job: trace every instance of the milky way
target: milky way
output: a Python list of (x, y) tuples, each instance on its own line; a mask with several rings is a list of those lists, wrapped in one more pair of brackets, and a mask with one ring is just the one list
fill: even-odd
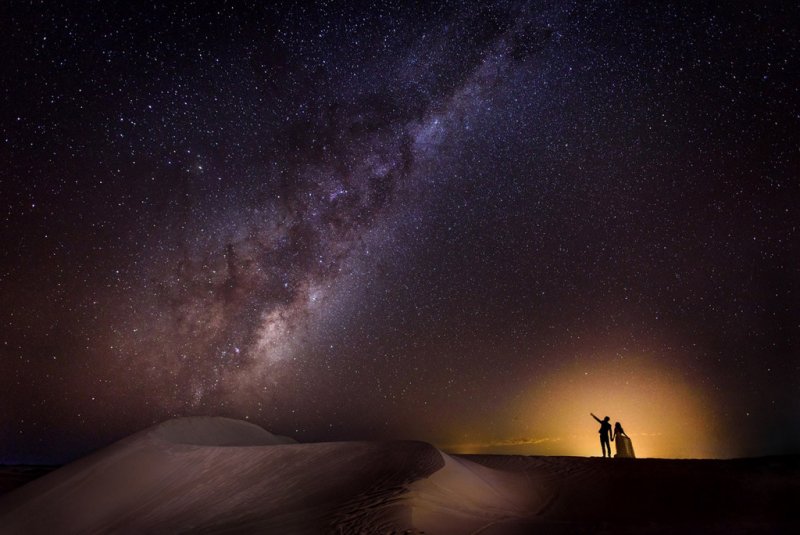
[[(241, 2), (202, 10), (155, 5), (39, 8), (16, 5), (7, 16), (2, 116), (4, 205), (2, 402), (12, 410), (2, 435), (8, 460), (63, 459), (169, 416), (224, 413), (304, 440), (415, 437), (446, 444), (559, 444), (570, 434), (529, 406), (566, 405), (561, 379), (614, 368), (620, 385), (643, 380), (648, 370), (659, 369), (698, 398), (690, 421), (715, 429), (714, 447), (685, 455), (739, 455), (789, 451), (798, 447), (798, 363), (797, 174), (798, 170), (797, 13), (785, 6), (738, 8), (689, 6), (500, 2), (482, 5), (407, 6), (402, 3), (304, 7)], [(642, 411), (641, 436), (658, 435)], [(575, 407), (575, 413), (603, 412), (601, 407)], [(645, 386), (630, 395), (648, 397)]]

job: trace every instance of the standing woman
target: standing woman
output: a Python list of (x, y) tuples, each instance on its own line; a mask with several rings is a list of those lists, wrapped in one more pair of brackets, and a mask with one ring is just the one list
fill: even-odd
[(619, 422), (616, 422), (611, 440), (615, 441), (616, 449), (616, 458), (635, 458), (631, 440), (627, 435)]

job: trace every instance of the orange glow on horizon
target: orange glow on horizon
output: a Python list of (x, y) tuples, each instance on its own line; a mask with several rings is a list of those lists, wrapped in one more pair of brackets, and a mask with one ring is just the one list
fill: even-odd
[(493, 430), (494, 436), (456, 442), (442, 448), (454, 453), (480, 453), (537, 455), (600, 456), (599, 425), (588, 413), (593, 412), (600, 418), (610, 416), (612, 425), (619, 420), (631, 440), (637, 457), (682, 458), (721, 458), (731, 456), (732, 446), (725, 447), (719, 430), (714, 424), (714, 409), (708, 395), (667, 362), (649, 357), (618, 356), (612, 359), (599, 358), (589, 363), (577, 363), (533, 381), (529, 395), (520, 396), (516, 402), (519, 406), (508, 406), (511, 418), (501, 418)]

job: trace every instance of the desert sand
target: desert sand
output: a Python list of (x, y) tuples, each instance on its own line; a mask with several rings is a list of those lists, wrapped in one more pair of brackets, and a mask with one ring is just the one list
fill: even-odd
[(784, 457), (719, 461), (449, 455), (424, 442), (404, 441), (299, 444), (244, 421), (210, 417), (178, 419), (159, 424), (56, 470), (5, 469), (0, 480), (6, 493), (0, 496), (0, 532), (12, 534), (93, 533), (418, 533), (441, 534), (573, 533), (796, 533), (800, 524), (800, 457)]

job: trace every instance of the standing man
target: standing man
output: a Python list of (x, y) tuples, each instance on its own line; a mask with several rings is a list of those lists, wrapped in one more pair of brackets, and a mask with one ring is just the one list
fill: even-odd
[(610, 434), (612, 430), (612, 427), (610, 423), (610, 417), (606, 416), (602, 421), (592, 413), (590, 414), (601, 426), (599, 430), (601, 447), (604, 459), (606, 456), (606, 450), (608, 453), (608, 457), (611, 458), (610, 438)]

